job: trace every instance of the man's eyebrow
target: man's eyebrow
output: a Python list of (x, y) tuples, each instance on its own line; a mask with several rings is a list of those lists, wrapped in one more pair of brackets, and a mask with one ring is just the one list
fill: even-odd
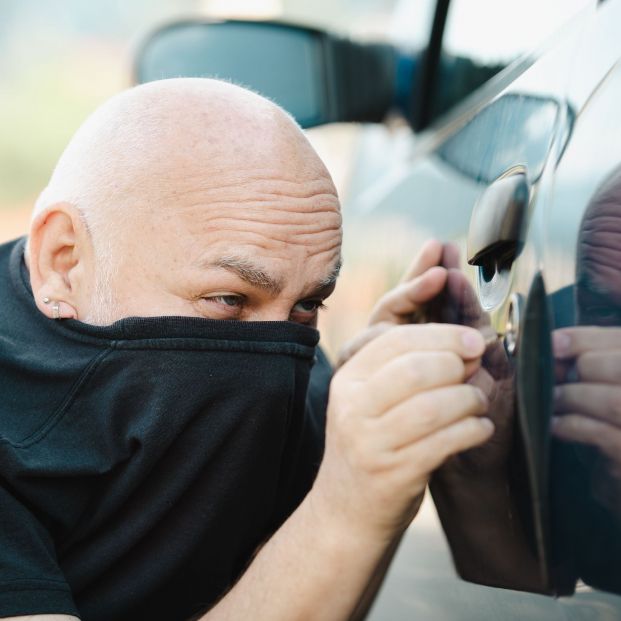
[[(266, 290), (273, 294), (279, 294), (283, 288), (283, 283), (281, 279), (274, 278), (264, 271), (260, 266), (253, 263), (250, 259), (234, 255), (227, 255), (201, 264), (207, 268), (214, 267), (228, 270), (234, 273), (243, 280), (249, 284)], [(336, 282), (342, 266), (342, 260), (340, 257), (327, 277), (315, 284), (312, 288), (314, 294), (320, 294), (325, 290), (334, 286)]]
[(243, 280), (249, 284), (266, 290), (276, 295), (282, 291), (283, 285), (280, 279), (276, 279), (265, 272), (262, 268), (246, 258), (233, 255), (227, 255), (206, 263), (206, 267), (218, 267), (233, 272)]
[(317, 284), (317, 289), (322, 290), (334, 286), (338, 278), (343, 262), (341, 256), (339, 258), (328, 276)]

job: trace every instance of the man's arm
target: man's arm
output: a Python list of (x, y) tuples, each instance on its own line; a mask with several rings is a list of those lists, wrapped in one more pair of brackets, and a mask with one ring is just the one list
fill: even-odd
[(331, 515), (328, 508), (320, 506), (309, 496), (274, 536), (265, 545), (235, 587), (209, 612), (202, 618), (206, 621), (246, 619), (271, 620), (350, 619), (369, 583), (373, 578), (387, 547), (386, 542), (369, 538), (367, 534), (341, 522), (339, 516)]
[(350, 619), (368, 606), (367, 593), (375, 591), (401, 535), (417, 511), (430, 473), (451, 455), (488, 440), (494, 425), (481, 417), (488, 404), (479, 389), (462, 383), (476, 369), (485, 344), (477, 331), (459, 326), (398, 326), (363, 347), (334, 377), (330, 393), (325, 455), (314, 486), (300, 506), (262, 548), (239, 581), (217, 605), (202, 618), (206, 621), (252, 618), (261, 621), (319, 620), (324, 621)]

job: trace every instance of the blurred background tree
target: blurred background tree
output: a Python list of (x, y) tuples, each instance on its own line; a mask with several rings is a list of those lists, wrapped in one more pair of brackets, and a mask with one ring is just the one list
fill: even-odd
[[(153, 28), (166, 21), (195, 15), (282, 18), (323, 25), (340, 31), (346, 23), (348, 32), (382, 28), (394, 0), (352, 0), (335, 3), (322, 0), (310, 3), (299, 0), (133, 0), (129, 2), (118, 0), (0, 0), (0, 159), (0, 240), (8, 239), (26, 231), (29, 212), (36, 197), (45, 185), (55, 163), (71, 135), (88, 114), (105, 99), (131, 84), (132, 54), (142, 37)], [(348, 147), (347, 130), (342, 128), (335, 143)], [(334, 166), (338, 178), (340, 164)]]

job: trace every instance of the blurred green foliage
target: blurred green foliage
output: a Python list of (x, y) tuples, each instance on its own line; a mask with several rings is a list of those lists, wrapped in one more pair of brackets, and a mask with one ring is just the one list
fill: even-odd
[(74, 131), (84, 119), (100, 102), (130, 84), (131, 57), (137, 41), (155, 25), (178, 16), (196, 13), (200, 3), (196, 0), (133, 0), (127, 3), (116, 0), (49, 0), (26, 1), (20, 0), (0, 0), (0, 210), (30, 206), (49, 178), (55, 163)]
[(80, 88), (81, 84), (69, 78), (67, 70), (73, 60), (56, 58), (30, 67), (7, 87), (3, 88), (0, 102), (0, 207), (27, 200), (43, 188), (59, 155), (73, 132), (84, 118), (102, 99), (101, 92)]

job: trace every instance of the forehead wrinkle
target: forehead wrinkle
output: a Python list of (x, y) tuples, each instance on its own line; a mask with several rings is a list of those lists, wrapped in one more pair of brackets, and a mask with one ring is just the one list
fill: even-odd
[[(337, 232), (341, 232), (341, 222), (340, 217), (309, 218), (311, 217), (284, 219), (272, 219), (265, 213), (260, 217), (254, 218), (240, 213), (238, 217), (208, 215), (203, 224), (205, 231), (222, 231), (226, 230), (244, 232), (254, 232), (266, 235), (268, 237), (272, 235), (281, 236), (312, 236)], [(196, 227), (196, 219), (192, 224)]]
[(233, 196), (239, 196), (240, 192), (247, 191), (253, 196), (264, 197), (288, 197), (302, 199), (325, 196), (337, 202), (338, 198), (333, 184), (330, 179), (314, 179), (299, 178), (295, 180), (288, 180), (282, 177), (270, 179), (260, 176), (255, 176), (251, 178), (238, 175), (225, 175), (224, 171), (213, 166), (206, 168), (204, 161), (198, 170), (193, 171), (187, 166), (182, 170), (169, 171), (159, 176), (156, 181), (160, 182), (162, 195), (190, 195), (199, 193), (220, 195), (224, 197)]
[[(248, 205), (235, 200), (229, 203), (201, 203), (190, 207), (200, 207), (202, 212), (198, 217), (207, 222), (247, 222), (252, 224), (259, 223), (281, 225), (314, 226), (330, 223), (341, 224), (341, 217), (338, 211), (328, 206), (318, 206), (314, 208), (297, 209), (290, 203), (276, 207), (271, 201), (261, 205)], [(196, 214), (188, 214), (192, 219), (196, 221)]]
[(188, 213), (196, 218), (196, 211), (200, 212), (200, 216), (209, 220), (226, 219), (273, 222), (286, 224), (306, 222), (311, 217), (333, 218), (340, 222), (341, 218), (338, 199), (329, 193), (308, 195), (308, 197), (294, 197), (288, 194), (275, 194), (263, 195), (255, 193), (249, 196), (233, 192), (228, 196), (218, 193), (201, 192), (196, 190), (193, 196), (187, 194), (171, 193), (166, 199), (176, 210)]
[(251, 181), (238, 177), (224, 178), (219, 170), (216, 175), (211, 170), (207, 175), (203, 167), (198, 175), (189, 174), (187, 170), (178, 171), (173, 180), (158, 179), (158, 192), (161, 198), (161, 202), (183, 210), (190, 209), (203, 209), (207, 207), (227, 209), (238, 207), (256, 211), (260, 213), (268, 209), (281, 213), (285, 211), (302, 214), (328, 212), (341, 213), (338, 197), (330, 179), (303, 179), (293, 182), (281, 180), (268, 181), (262, 178), (256, 178)]
[(230, 248), (232, 243), (243, 245), (251, 245), (263, 250), (283, 252), (289, 247), (304, 247), (308, 258), (327, 252), (339, 254), (341, 246), (341, 229), (337, 227), (333, 230), (317, 232), (305, 235), (292, 233), (283, 227), (277, 230), (267, 227), (255, 227), (241, 228), (233, 226), (229, 227), (209, 227), (199, 231), (193, 231), (192, 236), (196, 243), (200, 245), (219, 243), (225, 238), (229, 240), (228, 247)]
[[(331, 179), (325, 176), (309, 176), (293, 170), (290, 177), (286, 176), (284, 168), (278, 173), (264, 172), (256, 166), (251, 170), (243, 173), (239, 170), (232, 174), (227, 175), (221, 172), (215, 177), (211, 176), (207, 179), (197, 179), (197, 183), (205, 189), (214, 191), (227, 190), (237, 191), (241, 189), (251, 188), (253, 194), (268, 196), (289, 196), (297, 198), (308, 198), (317, 195), (329, 195), (336, 198), (337, 194), (336, 189)], [(200, 170), (199, 174), (204, 175), (204, 171)]]

